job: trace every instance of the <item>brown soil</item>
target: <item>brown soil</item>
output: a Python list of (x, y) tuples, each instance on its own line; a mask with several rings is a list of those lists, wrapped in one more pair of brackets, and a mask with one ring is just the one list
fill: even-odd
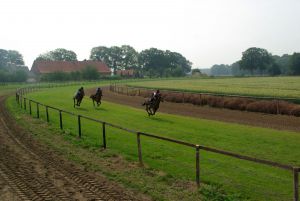
[[(276, 115), (260, 113), (241, 111), (232, 110), (228, 109), (214, 108), (206, 106), (197, 106), (187, 103), (182, 103), (162, 102), (158, 111), (157, 116), (160, 112), (165, 113), (194, 117), (205, 119), (221, 121), (242, 124), (270, 128), (280, 130), (287, 130), (299, 132), (300, 130), (300, 117), (281, 115)], [(128, 105), (132, 107), (143, 109), (144, 108), (141, 104), (145, 101), (145, 98), (138, 96), (128, 96), (115, 93), (109, 91), (108, 88), (105, 88), (103, 94), (103, 100), (120, 104)]]
[(34, 139), (30, 133), (19, 126), (6, 110), (4, 104), (5, 98), (0, 96), (0, 200), (4, 200), (8, 201), (12, 200), (16, 201), (23, 200), (64, 200), (68, 201), (77, 200), (83, 201), (88, 200), (141, 200), (131, 192), (108, 180), (103, 176), (87, 170), (64, 159), (52, 150)]

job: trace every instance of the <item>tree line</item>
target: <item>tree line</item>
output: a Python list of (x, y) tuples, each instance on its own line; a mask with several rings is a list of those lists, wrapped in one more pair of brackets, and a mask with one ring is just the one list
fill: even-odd
[[(191, 71), (192, 63), (179, 53), (168, 50), (164, 51), (156, 48), (152, 48), (148, 49), (138, 52), (132, 47), (128, 45), (123, 45), (121, 46), (114, 46), (110, 47), (102, 46), (95, 47), (91, 49), (90, 55), (89, 59), (95, 61), (101, 61), (105, 63), (110, 67), (114, 74), (116, 74), (117, 70), (124, 70), (133, 69), (137, 77), (142, 77), (146, 76), (151, 77), (177, 77), (187, 75), (185, 74)], [(60, 48), (53, 51), (48, 52), (40, 55), (35, 59), (38, 61), (45, 61), (49, 60), (56, 61), (77, 61), (76, 53), (70, 50)]]
[(266, 50), (262, 48), (252, 47), (243, 52), (241, 60), (237, 61), (230, 65), (223, 64), (217, 65), (213, 65), (210, 70), (210, 74), (216, 76), (243, 76), (264, 75), (272, 76), (281, 75), (300, 75), (300, 53), (293, 53), (292, 55), (286, 54), (281, 56), (273, 55)]
[[(132, 47), (128, 45), (113, 46), (112, 47), (100, 46), (92, 48), (90, 54), (89, 59), (95, 61), (101, 61), (105, 63), (111, 68), (114, 73), (118, 70), (124, 70), (133, 69), (136, 77), (177, 77), (184, 76), (191, 71), (192, 63), (179, 53), (168, 50), (162, 50), (155, 48), (151, 48), (138, 52)], [(213, 65), (210, 69), (210, 74), (217, 76), (232, 76), (273, 75), (300, 75), (300, 53), (295, 53), (291, 55), (285, 54), (281, 56), (273, 55), (265, 49), (253, 47), (243, 52), (241, 60), (237, 61), (230, 65), (223, 64), (217, 65)], [(24, 64), (23, 56), (17, 50), (8, 50), (0, 49), (0, 82), (22, 82), (27, 80), (29, 74), (29, 70)], [(87, 67), (86, 69), (79, 72), (68, 73), (58, 72), (44, 75), (42, 79), (46, 81), (57, 80), (71, 80), (94, 79), (98, 79), (100, 76), (96, 70), (91, 67)], [(67, 50), (63, 48), (56, 49), (39, 55), (34, 61), (78, 61), (76, 53), (71, 50)], [(201, 75), (201, 69), (193, 69), (193, 72)]]
[(27, 80), (29, 71), (28, 69), (24, 64), (23, 56), (17, 51), (13, 50), (10, 50), (0, 49), (0, 82), (24, 82)]

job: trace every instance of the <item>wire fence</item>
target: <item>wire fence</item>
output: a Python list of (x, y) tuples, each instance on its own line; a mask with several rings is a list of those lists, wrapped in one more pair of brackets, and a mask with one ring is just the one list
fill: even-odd
[[(185, 175), (194, 172), (196, 185), (199, 187), (201, 183), (212, 183), (210, 182), (220, 183), (230, 190), (238, 189), (247, 194), (253, 194), (253, 188), (257, 197), (253, 196), (255, 200), (288, 200), (299, 201), (299, 177), (300, 167), (296, 167), (289, 165), (230, 152), (218, 149), (178, 140), (153, 134), (126, 128), (119, 125), (71, 112), (55, 107), (44, 104), (26, 97), (26, 94), (40, 89), (39, 88), (31, 87), (27, 88), (18, 89), (16, 93), (16, 100), (20, 107), (29, 112), (29, 114), (38, 118), (42, 118), (48, 122), (50, 122), (53, 115), (58, 119), (57, 123), (60, 129), (65, 130), (74, 127), (74, 121), (78, 127), (73, 131), (77, 132), (77, 137), (81, 139), (87, 134), (83, 132), (83, 121), (86, 126), (88, 121), (94, 122), (95, 130), (98, 142), (96, 143), (104, 149), (112, 142), (108, 140), (113, 129), (123, 131), (124, 135), (115, 136), (115, 138), (120, 138), (126, 136), (130, 136), (130, 140), (136, 141), (137, 148), (130, 147), (133, 153), (135, 148), (137, 154), (131, 154), (138, 158), (139, 164), (142, 168), (146, 164), (151, 163), (150, 160), (155, 160), (164, 165), (155, 167), (164, 169), (164, 166), (174, 166), (174, 164), (180, 164), (181, 168), (172, 169), (179, 175)], [(181, 161), (175, 156), (185, 154), (186, 161)], [(156, 145), (159, 152), (155, 153), (148, 151)], [(68, 125), (66, 120), (67, 116), (72, 117), (71, 121), (73, 125)], [(124, 142), (121, 146), (127, 146)], [(157, 143), (153, 143), (155, 139)]]

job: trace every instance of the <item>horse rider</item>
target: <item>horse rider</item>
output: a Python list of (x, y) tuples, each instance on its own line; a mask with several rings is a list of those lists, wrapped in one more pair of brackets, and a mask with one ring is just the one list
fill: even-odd
[(102, 94), (102, 90), (99, 86), (96, 91), (95, 97), (96, 96), (100, 96), (101, 98)]
[(157, 89), (155, 93), (154, 91), (151, 97), (150, 100), (151, 104), (153, 101), (158, 99), (161, 95), (159, 90)]
[(80, 87), (77, 92), (76, 95), (77, 98), (80, 94), (84, 95), (84, 91), (83, 87)]

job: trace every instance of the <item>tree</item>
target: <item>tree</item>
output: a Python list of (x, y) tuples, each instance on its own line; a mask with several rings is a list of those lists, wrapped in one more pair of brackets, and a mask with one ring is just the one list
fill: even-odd
[(16, 70), (16, 71), (13, 76), (13, 80), (12, 81), (20, 82), (24, 82), (26, 81), (28, 77), (28, 73), (23, 69), (20, 69)]
[(70, 50), (67, 50), (62, 48), (58, 48), (54, 50), (53, 51), (47, 52), (38, 56), (36, 59), (36, 61), (77, 61), (77, 57), (76, 53)]
[(246, 51), (242, 53), (242, 58), (240, 62), (240, 68), (245, 70), (249, 70), (252, 75), (254, 71), (257, 70), (262, 74), (265, 69), (267, 69), (268, 65), (270, 65), (272, 61), (271, 56), (271, 54), (266, 50), (261, 48), (253, 47), (246, 50)]
[(158, 76), (162, 77), (164, 72), (167, 65), (167, 59), (165, 56), (164, 51), (160, 50), (156, 48), (152, 48), (144, 50), (139, 54), (139, 63), (142, 68), (143, 72), (150, 76), (151, 77), (158, 77)]
[(15, 67), (20, 65), (24, 65), (24, 62), (23, 57), (18, 51), (14, 50), (8, 50), (0, 49), (0, 68), (2, 68)]
[(17, 65), (24, 65), (23, 57), (18, 51), (12, 50), (8, 50), (8, 59), (10, 63)]
[(269, 75), (273, 76), (280, 75), (281, 73), (280, 67), (274, 60), (271, 65), (268, 66), (267, 70), (269, 74)]
[(196, 69), (192, 69), (192, 75), (202, 75), (202, 73), (200, 69), (198, 68), (194, 68)]
[(179, 53), (175, 52), (172, 52), (168, 50), (166, 52), (165, 50), (165, 55), (167, 58), (168, 65), (167, 66), (170, 73), (170, 76), (183, 76), (187, 73), (191, 71), (191, 67), (192, 63)]
[(96, 47), (92, 48), (90, 56), (91, 61), (92, 60), (101, 61), (105, 63), (111, 68), (113, 69), (114, 74), (116, 74), (116, 70), (121, 69), (122, 69), (122, 59), (123, 61), (122, 53), (122, 49), (119, 47), (115, 46), (108, 48), (104, 46), (98, 46), (100, 47)]
[(290, 61), (290, 69), (292, 74), (295, 75), (300, 75), (300, 53), (295, 53), (291, 56)]
[(281, 56), (274, 55), (273, 58), (273, 59), (278, 66), (279, 66), (281, 74), (285, 74), (286, 75), (290, 74), (290, 70), (289, 65), (290, 59), (292, 55), (285, 54)]
[(76, 53), (70, 50), (68, 50), (61, 48), (57, 48), (59, 49), (55, 49), (55, 50), (50, 52), (50, 53), (55, 61), (77, 61), (77, 57)]
[(223, 64), (221, 64), (219, 65), (216, 64), (212, 66), (211, 69), (211, 74), (215, 76), (227, 76), (231, 75), (231, 73), (230, 66)]
[(138, 52), (132, 47), (128, 45), (123, 45), (121, 46), (122, 62), (122, 69), (126, 69), (134, 68), (134, 69), (138, 68)]
[(48, 53), (41, 54), (34, 60), (36, 61), (53, 61), (53, 59), (50, 53), (51, 52), (46, 52)]
[(23, 82), (27, 80), (28, 76), (28, 69), (24, 64), (23, 56), (17, 51), (15, 50), (8, 50), (0, 49), (0, 81), (9, 82)]
[(120, 47), (116, 46), (112, 46), (109, 51), (110, 52), (109, 57), (109, 64), (107, 64), (113, 68), (114, 75), (115, 74), (117, 70), (121, 70), (122, 68), (122, 59), (123, 61), (122, 53), (122, 49)]
[(0, 69), (3, 68), (5, 68), (6, 67), (8, 62), (9, 62), (8, 53), (8, 51), (3, 49), (0, 49)]
[(99, 78), (99, 74), (96, 68), (95, 68), (91, 66), (88, 66), (81, 71), (82, 75), (82, 78), (86, 80), (95, 80)]
[(151, 77), (175, 76), (175, 77), (179, 76), (183, 76), (187, 73), (191, 71), (191, 67), (192, 63), (179, 53), (175, 52), (172, 52), (168, 50), (165, 51), (154, 48), (150, 48), (150, 49), (143, 50), (139, 55), (139, 64), (145, 74), (150, 76)]
[(96, 61), (101, 61), (107, 64), (108, 66), (109, 58), (109, 48), (108, 48), (104, 46), (98, 46), (100, 47), (96, 47), (92, 48), (90, 56), (90, 59)]

